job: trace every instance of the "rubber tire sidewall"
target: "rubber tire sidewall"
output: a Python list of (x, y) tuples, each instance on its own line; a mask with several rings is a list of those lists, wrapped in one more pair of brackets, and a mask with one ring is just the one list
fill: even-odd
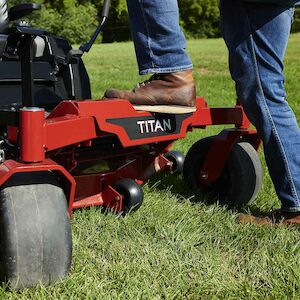
[(70, 219), (68, 211), (68, 207), (66, 197), (61, 187), (47, 183), (45, 184), (33, 184), (10, 186), (6, 187), (0, 191), (0, 195), (1, 199), (0, 204), (0, 225), (1, 239), (0, 243), (1, 255), (1, 274), (2, 280), (8, 281), (10, 288), (16, 290), (35, 286), (40, 282), (47, 285), (63, 278), (68, 274), (71, 265), (72, 247), (72, 240)]
[(204, 197), (207, 202), (214, 202), (218, 201), (223, 204), (227, 204), (231, 207), (240, 208), (247, 206), (256, 198), (262, 184), (262, 180), (263, 176), (261, 163), (257, 153), (250, 143), (244, 142), (235, 143), (225, 164), (224, 169), (219, 179), (212, 183), (206, 185), (199, 182), (199, 173), (212, 142), (215, 137), (208, 137), (197, 142), (192, 146), (186, 157), (183, 174), (185, 180), (189, 187), (200, 192), (200, 195)]
[(122, 179), (118, 181), (114, 184), (114, 188), (122, 195), (123, 199), (123, 205), (124, 211), (122, 212), (126, 213), (138, 210), (141, 206), (143, 202), (144, 194), (142, 189), (133, 179), (129, 179), (125, 178), (127, 179)]

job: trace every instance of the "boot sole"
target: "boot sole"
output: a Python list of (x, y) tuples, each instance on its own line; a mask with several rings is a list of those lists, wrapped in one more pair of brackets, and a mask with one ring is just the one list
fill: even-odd
[(134, 109), (138, 111), (144, 111), (157, 113), (172, 114), (183, 114), (192, 113), (196, 111), (196, 107), (191, 107), (175, 105), (133, 105)]

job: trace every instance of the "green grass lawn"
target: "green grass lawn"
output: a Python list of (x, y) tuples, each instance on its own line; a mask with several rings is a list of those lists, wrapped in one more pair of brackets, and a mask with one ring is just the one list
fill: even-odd
[[(0, 298), (5, 299), (252, 299), (300, 299), (300, 237), (298, 228), (272, 227), (260, 227), (252, 225), (240, 225), (236, 223), (237, 212), (228, 210), (224, 207), (216, 205), (210, 206), (204, 205), (187, 190), (181, 177), (174, 176), (167, 178), (158, 175), (144, 186), (145, 198), (143, 206), (138, 211), (123, 218), (112, 214), (104, 215), (97, 208), (75, 211), (72, 221), (73, 235), (73, 263), (70, 275), (63, 281), (48, 287), (40, 287), (16, 293), (0, 289)], [(222, 39), (188, 41), (188, 50), (194, 63), (198, 94), (205, 97), (211, 106), (232, 106), (235, 102), (234, 86), (227, 69), (227, 53)], [(132, 88), (139, 80), (132, 43), (96, 45), (85, 60), (91, 79), (94, 98), (100, 98), (107, 87)], [(299, 120), (300, 114), (300, 99), (298, 83), (300, 79), (300, 35), (292, 35), (286, 59), (286, 67), (288, 98)], [(267, 210), (280, 206), (263, 161), (264, 175), (263, 187), (256, 202), (252, 205), (251, 209)], [(177, 142), (174, 148), (186, 152), (193, 143), (200, 138), (218, 133), (223, 128), (219, 126), (193, 132), (184, 140)]]

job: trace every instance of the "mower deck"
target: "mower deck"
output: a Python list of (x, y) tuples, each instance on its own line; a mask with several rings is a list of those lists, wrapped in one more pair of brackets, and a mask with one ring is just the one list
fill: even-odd
[[(102, 205), (119, 211), (123, 210), (122, 195), (113, 188), (115, 182), (124, 178), (130, 178), (141, 184), (156, 172), (161, 171), (172, 173), (174, 161), (165, 157), (171, 148), (174, 141), (185, 137), (187, 133), (195, 128), (204, 128), (209, 125), (234, 124), (236, 129), (223, 131), (212, 147), (213, 159), (209, 156), (202, 172), (209, 174), (215, 179), (221, 172), (233, 144), (242, 137), (247, 138), (256, 149), (260, 143), (255, 131), (249, 129), (250, 124), (241, 107), (237, 106), (233, 108), (209, 108), (204, 99), (199, 97), (197, 100), (196, 111), (178, 114), (169, 114), (136, 110), (127, 100), (74, 101), (62, 101), (46, 118), (44, 109), (26, 108), (14, 113), (20, 115), (16, 125), (8, 127), (8, 139), (9, 143), (16, 145), (20, 142), (19, 157), (11, 157), (16, 163), (6, 160), (1, 166), (0, 183), (4, 183), (13, 174), (19, 172), (31, 172), (44, 171), (46, 163), (47, 169), (60, 174), (65, 191), (69, 198), (69, 209), (70, 215), (73, 208), (79, 208)], [(214, 163), (217, 152), (218, 165)], [(208, 175), (205, 179), (208, 183), (210, 179)]]

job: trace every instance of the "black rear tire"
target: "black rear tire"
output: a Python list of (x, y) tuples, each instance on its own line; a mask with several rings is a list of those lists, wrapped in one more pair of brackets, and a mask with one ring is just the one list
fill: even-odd
[(240, 208), (247, 206), (256, 198), (262, 184), (262, 180), (263, 176), (261, 163), (257, 153), (250, 143), (244, 142), (236, 143), (233, 147), (227, 160), (221, 175), (216, 181), (209, 184), (204, 184), (199, 181), (199, 173), (203, 165), (204, 161), (214, 137), (208, 137), (197, 142), (193, 145), (186, 156), (183, 174), (185, 180), (189, 187), (195, 190), (198, 190), (205, 200), (212, 202), (218, 201), (231, 207)]
[[(40, 178), (36, 181), (43, 181), (48, 183), (40, 184), (34, 183), (30, 184), (6, 186), (0, 192), (0, 257), (1, 281), (7, 281), (11, 289), (18, 290), (24, 288), (33, 287), (40, 283), (47, 285), (63, 278), (68, 274), (71, 264), (72, 243), (71, 228), (67, 202), (65, 195), (61, 187), (53, 183), (53, 178), (48, 181), (49, 177), (54, 176), (48, 174), (44, 180)], [(32, 174), (20, 174), (25, 178), (32, 177)]]

